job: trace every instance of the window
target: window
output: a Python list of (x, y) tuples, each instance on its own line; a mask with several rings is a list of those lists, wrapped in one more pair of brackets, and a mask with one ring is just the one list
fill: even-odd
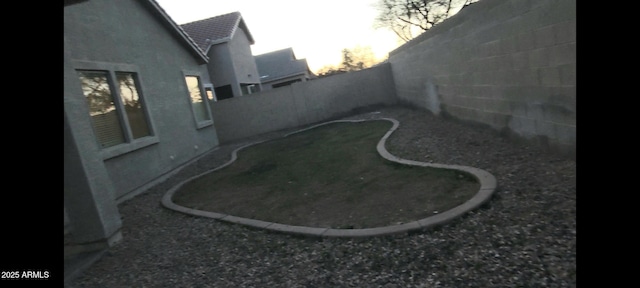
[(99, 145), (103, 148), (110, 147), (119, 144), (125, 143), (124, 133), (116, 109), (116, 105), (108, 79), (108, 72), (100, 71), (78, 71), (82, 87), (83, 93), (86, 98), (88, 105), (93, 127), (96, 134)]
[(130, 64), (100, 62), (76, 60), (71, 60), (77, 73), (81, 90), (87, 104), (91, 124), (96, 138), (96, 142), (101, 149), (99, 153), (104, 160), (133, 151), (153, 144), (159, 141), (154, 132), (154, 128), (145, 99), (143, 85), (139, 75), (137, 66)]
[(202, 85), (198, 76), (190, 75), (185, 75), (185, 79), (187, 86), (189, 94), (191, 104), (194, 115), (198, 128), (203, 128), (201, 127), (207, 126), (213, 123), (209, 108), (207, 95), (203, 93)]
[(117, 72), (116, 76), (118, 83), (121, 100), (125, 110), (130, 128), (131, 128), (132, 138), (135, 139), (152, 135), (148, 125), (146, 113), (144, 109), (138, 92), (138, 88), (136, 87), (135, 74), (124, 72)]
[(214, 102), (218, 101), (215, 94), (214, 89), (212, 84), (205, 84), (204, 87), (206, 95), (210, 102)]
[(126, 143), (130, 143), (137, 139), (152, 135), (144, 102), (141, 96), (136, 73), (130, 72), (120, 72), (93, 70), (78, 70), (79, 77), (83, 93), (86, 98), (93, 127), (99, 144), (102, 149)]

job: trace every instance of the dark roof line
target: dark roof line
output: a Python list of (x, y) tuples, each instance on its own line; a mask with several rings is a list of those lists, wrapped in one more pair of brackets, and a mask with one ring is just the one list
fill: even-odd
[(188, 33), (179, 26), (166, 12), (155, 0), (146, 0), (142, 2), (151, 8), (152, 12), (163, 19), (165, 24), (172, 30), (182, 43), (187, 45), (190, 49), (193, 55), (199, 58), (199, 63), (202, 64), (208, 63), (209, 58), (206, 55), (206, 54), (188, 34)]
[(297, 75), (303, 75), (307, 72), (311, 79), (315, 76), (309, 69), (306, 59), (296, 59), (293, 49), (290, 47), (278, 50), (277, 50), (254, 56), (255, 61), (263, 83), (274, 81)]
[(246, 34), (250, 44), (254, 44), (255, 42), (240, 12), (233, 12), (191, 22), (180, 25), (194, 40), (198, 45), (206, 54), (212, 45), (228, 42), (233, 38), (238, 28), (243, 29)]

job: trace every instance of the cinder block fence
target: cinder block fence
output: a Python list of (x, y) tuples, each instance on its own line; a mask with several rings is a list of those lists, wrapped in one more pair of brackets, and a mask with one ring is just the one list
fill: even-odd
[(216, 128), (221, 143), (259, 134), (308, 124), (328, 119), (357, 108), (373, 105), (385, 105), (403, 103), (428, 110), (436, 114), (487, 127), (511, 136), (571, 157), (575, 157), (576, 133), (576, 0), (481, 0), (463, 9), (457, 14), (390, 53), (387, 63), (366, 70), (341, 74), (241, 97), (212, 103)]

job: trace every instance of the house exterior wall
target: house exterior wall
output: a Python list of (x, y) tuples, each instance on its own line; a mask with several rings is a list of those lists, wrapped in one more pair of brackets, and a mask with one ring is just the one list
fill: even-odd
[(576, 134), (576, 1), (530, 0), (482, 0), (467, 7), (449, 19), (392, 52), (389, 57), (399, 100), (462, 120), (486, 125), (510, 135), (570, 156), (575, 156)]
[(238, 83), (253, 83), (260, 84), (260, 76), (251, 50), (250, 43), (246, 34), (243, 29), (238, 28), (234, 36), (229, 42), (229, 47), (235, 68), (235, 72)]
[(79, 92), (66, 83), (77, 81), (77, 75), (70, 64), (69, 54), (65, 49), (64, 58), (64, 77), (65, 81), (64, 94), (64, 102), (65, 108), (63, 146), (64, 144), (64, 191), (65, 231), (74, 230), (74, 242), (79, 243), (95, 243), (104, 242), (118, 234), (122, 224), (115, 200), (115, 191), (103, 161), (98, 157), (99, 153), (91, 125), (88, 121), (78, 121), (70, 120), (80, 116), (89, 115), (88, 109), (82, 98), (67, 97)]
[(260, 84), (259, 75), (250, 47), (250, 43), (243, 29), (238, 29), (230, 41), (214, 45), (209, 50), (208, 55), (210, 60), (208, 64), (208, 70), (211, 77), (211, 82), (217, 87), (231, 85), (234, 97), (242, 96), (243, 94), (240, 87), (240, 83), (251, 83)]
[(234, 83), (237, 83), (236, 74), (237, 73), (229, 71), (235, 71), (235, 67), (231, 55), (231, 51), (228, 46), (228, 42), (212, 45), (208, 52), (209, 62), (207, 66), (211, 81), (215, 87), (230, 85), (235, 86)]
[(168, 32), (168, 28), (136, 0), (119, 1), (117, 6), (107, 0), (93, 0), (64, 8), (64, 50), (70, 57), (64, 61), (71, 71), (65, 78), (65, 114), (69, 119), (72, 134), (76, 137), (85, 137), (93, 132), (87, 130), (87, 123), (91, 121), (88, 108), (77, 75), (73, 75), (73, 69), (78, 69), (78, 63), (116, 63), (135, 66), (142, 86), (140, 91), (146, 103), (157, 143), (109, 158), (97, 146), (94, 140), (90, 147), (78, 145), (78, 149), (100, 152), (90, 153), (93, 160), (105, 166), (114, 189), (114, 197), (119, 201), (123, 201), (141, 191), (146, 186), (187, 162), (218, 146), (218, 140), (214, 125), (208, 125), (197, 130), (183, 73), (187, 71), (200, 74), (202, 83), (208, 83), (209, 77), (205, 66), (199, 64), (188, 50)]
[(309, 124), (345, 115), (354, 110), (376, 105), (390, 105), (396, 103), (395, 90), (389, 64), (384, 64), (373, 68), (316, 79), (245, 96), (212, 103), (216, 126), (221, 144), (260, 134)]

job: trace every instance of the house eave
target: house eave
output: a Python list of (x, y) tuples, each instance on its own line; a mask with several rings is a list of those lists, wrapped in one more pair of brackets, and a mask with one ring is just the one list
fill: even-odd
[(196, 59), (199, 64), (204, 64), (208, 63), (208, 58), (205, 52), (200, 49), (193, 39), (175, 22), (155, 0), (145, 0), (141, 1), (153, 9), (151, 10), (155, 16), (160, 17), (162, 22), (168, 27), (179, 40), (182, 44), (186, 45), (187, 48)]
[(207, 49), (207, 53), (211, 46), (223, 43), (229, 42), (232, 39), (229, 37), (224, 37), (226, 38), (222, 38), (212, 41), (210, 41), (208, 46)]
[(242, 16), (241, 14), (238, 18), (236, 25), (234, 25), (234, 29), (232, 33), (231, 32), (231, 37), (233, 37), (238, 27), (244, 30), (247, 37), (249, 41), (250, 45), (256, 44), (253, 37), (247, 26), (247, 25)]

